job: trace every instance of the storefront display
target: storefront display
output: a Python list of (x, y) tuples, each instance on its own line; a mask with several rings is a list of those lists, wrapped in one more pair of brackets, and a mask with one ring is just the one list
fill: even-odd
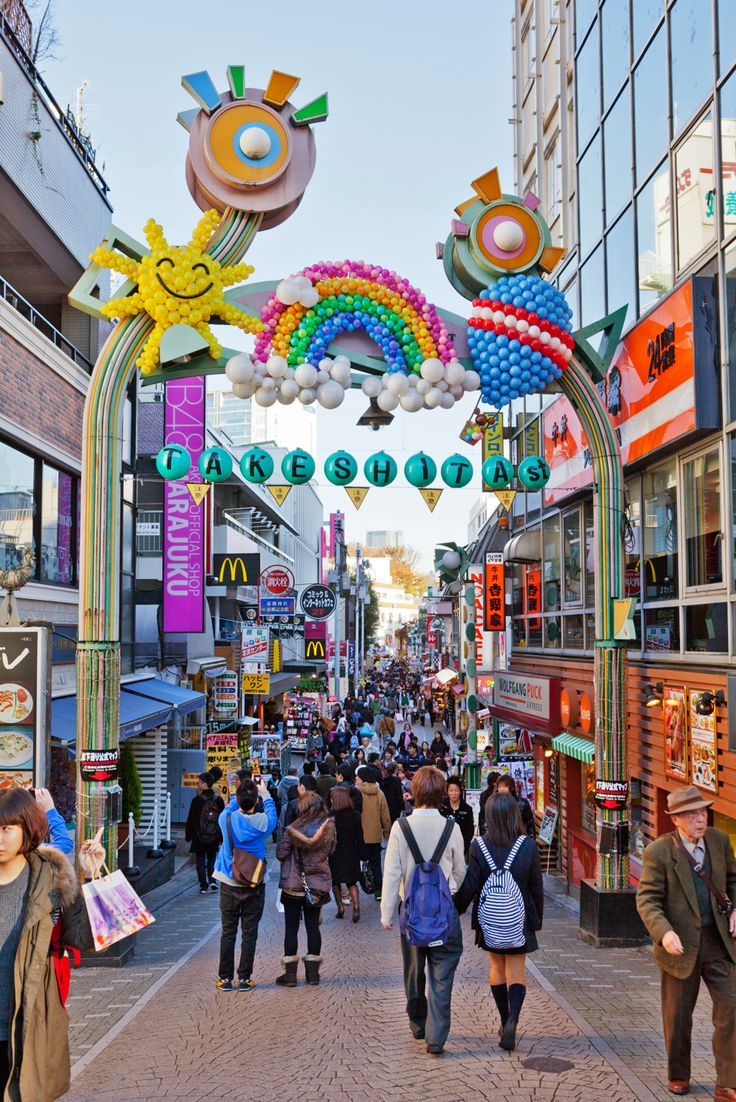
[(664, 691), (665, 768), (665, 774), (669, 777), (684, 782), (688, 781), (688, 737), (685, 689), (665, 686)]
[(690, 754), (692, 783), (703, 789), (714, 793), (718, 791), (717, 742), (716, 737), (716, 711), (711, 703), (710, 712), (706, 714), (702, 703), (703, 692), (689, 690), (690, 743)]
[(288, 702), (287, 711), (284, 724), (284, 734), (292, 750), (298, 753), (305, 753), (307, 748), (307, 739), (309, 735), (311, 725), (318, 717), (318, 706), (319, 698), (317, 694), (290, 694)]

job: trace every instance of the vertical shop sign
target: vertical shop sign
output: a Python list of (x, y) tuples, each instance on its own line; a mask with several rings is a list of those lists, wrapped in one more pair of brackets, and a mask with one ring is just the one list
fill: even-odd
[(701, 691), (689, 690), (690, 730), (690, 754), (692, 783), (703, 789), (714, 793), (718, 791), (717, 743), (716, 736), (716, 709), (711, 703), (711, 713), (704, 715), (699, 711), (703, 694)]
[(0, 788), (46, 786), (49, 732), (47, 718), (47, 694), (46, 690), (48, 633), (44, 628), (13, 627), (0, 629)]
[(502, 632), (505, 628), (505, 570), (502, 553), (487, 553), (485, 559), (484, 584), (484, 630), (491, 632)]
[(528, 627), (533, 630), (541, 630), (541, 571), (537, 568), (531, 568), (527, 567), (525, 575), (525, 611), (529, 618)]
[(484, 568), (481, 564), (469, 565), (468, 576), (474, 587), (475, 621), (475, 658), (478, 670), (483, 668), (484, 648)]
[(192, 463), (186, 479), (165, 481), (164, 491), (163, 596), (163, 632), (188, 632), (201, 633), (204, 629), (204, 560), (205, 506), (196, 504), (185, 483), (203, 483), (203, 477), (199, 471), (198, 462), (205, 445), (206, 381), (203, 376), (170, 381), (165, 384), (165, 444), (180, 444), (190, 453)]
[[(483, 451), (482, 458), (483, 462), (491, 456), (503, 454), (503, 415), (500, 411), (493, 415), (489, 415), (489, 422), (485, 428), (483, 434)], [(484, 480), (482, 489), (487, 492), (491, 491), (491, 487)]]
[(663, 706), (664, 712), (665, 752), (665, 774), (669, 777), (686, 782), (688, 778), (688, 738), (685, 689), (665, 686)]

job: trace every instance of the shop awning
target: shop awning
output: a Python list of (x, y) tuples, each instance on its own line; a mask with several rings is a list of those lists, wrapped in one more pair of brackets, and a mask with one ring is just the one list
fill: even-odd
[(558, 752), (587, 764), (593, 764), (595, 757), (595, 746), (592, 741), (568, 733), (564, 733), (552, 739), (552, 748)]
[[(136, 695), (122, 688), (120, 695), (119, 737), (121, 741), (168, 722), (172, 715), (172, 708), (170, 704)], [(77, 697), (73, 696), (52, 699), (51, 720), (51, 734), (54, 739), (69, 744), (76, 741)]]
[(541, 530), (537, 528), (522, 533), (512, 538), (505, 546), (503, 550), (504, 562), (534, 563), (541, 561)]
[(206, 695), (156, 678), (125, 683), (124, 691), (171, 705), (175, 713), (179, 715), (185, 715), (198, 710), (206, 705)]
[(296, 687), (300, 680), (300, 675), (293, 673), (283, 672), (285, 673), (271, 674), (270, 681), (269, 698), (275, 697)]
[(199, 673), (210, 679), (219, 676), (227, 670), (227, 663), (225, 659), (215, 656), (192, 658), (188, 660), (186, 672), (188, 676), (193, 676)]

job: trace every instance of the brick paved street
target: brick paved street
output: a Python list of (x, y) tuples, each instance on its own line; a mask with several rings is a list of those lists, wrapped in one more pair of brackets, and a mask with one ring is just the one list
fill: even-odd
[[(453, 1027), (444, 1058), (430, 1057), (410, 1035), (404, 1013), (398, 935), (380, 930), (376, 903), (364, 900), (360, 925), (335, 920), (332, 904), (325, 910), (323, 984), (318, 988), (279, 989), (273, 985), (281, 953), (282, 920), (275, 910), (276, 888), (271, 882), (259, 941), (254, 992), (225, 994), (216, 991), (218, 900), (188, 892), (158, 914), (158, 923), (142, 935), (135, 961), (121, 971), (85, 970), (74, 975), (72, 1011), (73, 1074), (70, 1102), (143, 1102), (159, 1098), (331, 1102), (341, 1100), (459, 1101), (493, 1099), (498, 1102), (618, 1102), (667, 1098), (659, 1020), (658, 977), (647, 950), (594, 951), (576, 939), (576, 917), (559, 904), (550, 903), (540, 952), (536, 955), (518, 1050), (508, 1055), (498, 1048), (484, 957), (473, 947), (467, 917), (464, 921), (465, 949), (455, 986)], [(713, 1089), (705, 998), (697, 1024), (695, 1073), (707, 1089), (690, 1097), (708, 1099)]]

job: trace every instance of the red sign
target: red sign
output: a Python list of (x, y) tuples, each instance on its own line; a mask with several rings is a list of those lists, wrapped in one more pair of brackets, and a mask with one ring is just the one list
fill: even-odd
[(295, 579), (291, 570), (286, 567), (280, 566), (271, 566), (261, 572), (261, 584), (268, 593), (275, 596), (285, 596), (291, 592), (295, 585)]
[(484, 627), (486, 631), (503, 631), (505, 627), (505, 570), (502, 553), (487, 553), (485, 557), (484, 582)]
[(541, 569), (527, 567), (524, 580), (525, 594), (525, 609), (527, 616), (531, 617), (528, 622), (529, 629), (536, 630), (541, 629), (541, 585)]
[[(618, 347), (606, 379), (598, 387), (618, 436), (624, 466), (646, 457), (695, 430), (719, 426), (718, 412), (709, 401), (708, 354), (703, 341), (711, 339), (694, 323), (693, 306), (697, 295), (698, 314), (706, 316), (710, 301), (703, 280), (689, 280), (665, 299), (632, 329)], [(545, 493), (545, 504), (549, 506), (593, 482), (593, 465), (590, 447), (577, 414), (567, 397), (561, 396), (543, 414), (544, 456), (552, 472)], [(638, 595), (638, 585), (630, 595)]]

